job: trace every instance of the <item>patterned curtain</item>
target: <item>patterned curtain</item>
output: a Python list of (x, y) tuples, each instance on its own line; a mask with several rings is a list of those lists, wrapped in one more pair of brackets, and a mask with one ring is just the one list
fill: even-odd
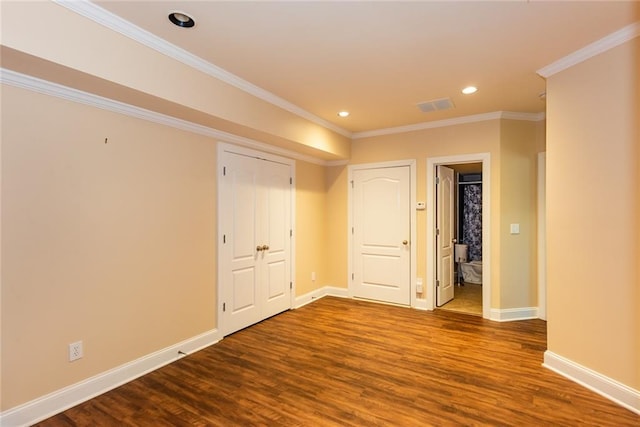
[(462, 238), (463, 242), (468, 245), (468, 257), (469, 261), (478, 260), (482, 260), (482, 184), (467, 184), (461, 186), (463, 193), (463, 234)]

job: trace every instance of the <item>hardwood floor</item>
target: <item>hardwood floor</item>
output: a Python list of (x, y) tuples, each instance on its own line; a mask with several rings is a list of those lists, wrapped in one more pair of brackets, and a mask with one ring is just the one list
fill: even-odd
[(440, 307), (439, 309), (452, 311), (469, 314), (480, 316), (482, 316), (483, 307), (482, 294), (482, 285), (467, 283), (462, 286), (454, 286), (454, 299)]
[(281, 314), (227, 337), (218, 343), (38, 424), (44, 426), (416, 426), (464, 425), (571, 426), (577, 425), (608, 426), (639, 426), (639, 416), (542, 367), (542, 356), (546, 346), (546, 323), (539, 320), (503, 323), (490, 322), (479, 317), (443, 311), (428, 312), (361, 301), (326, 297), (299, 309)]

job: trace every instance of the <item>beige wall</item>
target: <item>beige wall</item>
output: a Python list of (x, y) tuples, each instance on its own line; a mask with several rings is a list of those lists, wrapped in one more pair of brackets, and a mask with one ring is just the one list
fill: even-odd
[(548, 346), (550, 351), (639, 390), (640, 386), (640, 273), (638, 269), (640, 233), (640, 93), (638, 77), (640, 73), (640, 37), (558, 73), (548, 78), (547, 99), (548, 107), (547, 142)]
[[(211, 139), (9, 86), (2, 86), (2, 371), (3, 409), (7, 409), (215, 328), (216, 280), (216, 148)], [(84, 358), (71, 364), (67, 360), (67, 344), (79, 340), (84, 341)]]
[[(328, 279), (327, 272), (327, 243), (325, 238), (327, 225), (326, 216), (327, 215), (325, 181), (325, 167), (319, 165), (298, 161), (296, 165), (296, 226), (295, 247), (296, 265), (295, 269), (296, 295), (300, 296), (313, 291), (325, 285)], [(311, 281), (311, 276), (314, 271), (316, 278), (315, 282)]]
[[(540, 124), (535, 122), (503, 120), (501, 124), (500, 189), (500, 266), (500, 308), (537, 307), (537, 242), (536, 237), (537, 225), (537, 131)], [(510, 224), (519, 224), (520, 234), (510, 234)]]
[(348, 233), (347, 235), (348, 221), (347, 192), (348, 178), (347, 165), (327, 167), (325, 176), (326, 194), (327, 205), (326, 206), (326, 235), (325, 235), (327, 254), (327, 280), (322, 285), (334, 286), (348, 288)]

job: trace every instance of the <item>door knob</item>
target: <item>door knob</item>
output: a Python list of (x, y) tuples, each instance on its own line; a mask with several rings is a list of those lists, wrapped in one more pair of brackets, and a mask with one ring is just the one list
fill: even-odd
[(269, 246), (267, 245), (263, 245), (262, 248), (263, 251), (269, 250)]
[(407, 240), (403, 240), (402, 243), (403, 245), (407, 245), (408, 243), (408, 241)]
[(256, 248), (256, 252), (257, 251), (259, 252), (263, 250), (263, 247), (261, 246), (257, 246)]

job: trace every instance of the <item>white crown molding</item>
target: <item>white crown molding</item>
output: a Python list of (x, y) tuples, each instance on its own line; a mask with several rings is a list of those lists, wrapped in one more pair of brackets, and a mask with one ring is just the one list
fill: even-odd
[(534, 121), (540, 121), (545, 119), (545, 113), (523, 113), (498, 111), (492, 112), (441, 120), (428, 122), (424, 122), (416, 124), (375, 130), (352, 133), (352, 140), (378, 136), (389, 135), (410, 132), (442, 127), (471, 123), (491, 120), (504, 119)]
[(618, 46), (636, 37), (640, 36), (640, 22), (635, 22), (611, 34), (576, 51), (538, 70), (536, 73), (545, 78), (547, 78), (555, 74), (580, 63), (588, 59)]
[(122, 365), (24, 404), (10, 409), (0, 413), (0, 426), (25, 426), (34, 424), (133, 380), (173, 362), (183, 357), (180, 352), (187, 354), (195, 352), (217, 343), (222, 337), (217, 329), (214, 329)]
[(183, 63), (208, 75), (231, 85), (271, 104), (333, 131), (346, 137), (351, 137), (351, 132), (317, 116), (280, 97), (249, 82), (143, 29), (87, 0), (52, 0), (57, 4), (112, 30), (132, 39), (165, 55)]
[(543, 366), (577, 383), (626, 408), (635, 413), (640, 415), (640, 391), (634, 389), (588, 368), (547, 350), (544, 354), (544, 359)]
[(5, 69), (0, 67), (0, 83), (17, 87), (79, 103), (167, 126), (216, 139), (222, 141), (236, 144), (310, 163), (325, 166), (329, 163), (321, 159), (243, 137), (191, 122), (148, 110), (61, 85)]

